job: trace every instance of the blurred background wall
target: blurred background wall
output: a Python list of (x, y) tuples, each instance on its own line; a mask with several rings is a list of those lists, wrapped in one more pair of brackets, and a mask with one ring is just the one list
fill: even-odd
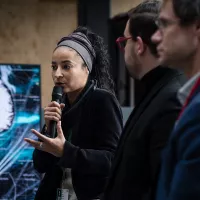
[(122, 12), (126, 12), (128, 10), (132, 8), (141, 2), (143, 1), (141, 0), (111, 0), (111, 17), (112, 17)]
[[(41, 74), (42, 86), (41, 90), (42, 98), (42, 107), (46, 106), (51, 99), (51, 95), (53, 84), (51, 77), (51, 69), (50, 65), (51, 61), (51, 55), (57, 41), (63, 36), (68, 34), (76, 28), (78, 24), (78, 2), (75, 0), (0, 0), (0, 63), (35, 64), (41, 64)], [(142, 1), (140, 0), (110, 0), (109, 17), (112, 17), (117, 14), (128, 10)], [(102, 0), (92, 0), (94, 3)]]

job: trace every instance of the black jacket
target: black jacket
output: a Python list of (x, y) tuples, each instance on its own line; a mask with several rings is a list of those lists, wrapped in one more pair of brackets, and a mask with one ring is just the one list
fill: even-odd
[(154, 199), (154, 195), (157, 182), (157, 178), (159, 170), (160, 160), (160, 151), (164, 146), (173, 127), (176, 119), (181, 108), (181, 105), (176, 97), (178, 89), (185, 83), (185, 78), (181, 73), (169, 68), (164, 68), (164, 71), (156, 81), (150, 90), (140, 103), (132, 112), (126, 124), (122, 134), (118, 148), (116, 152), (110, 177), (104, 196), (104, 200), (147, 200)]
[(65, 143), (63, 156), (61, 158), (57, 158), (47, 153), (37, 150), (34, 151), (33, 156), (34, 166), (37, 171), (41, 173), (46, 173), (40, 185), (35, 198), (37, 200), (56, 200), (56, 194), (57, 188), (60, 188), (62, 173), (61, 167), (72, 169), (72, 182), (76, 195), (79, 200), (88, 200), (99, 197), (103, 191), (109, 174), (113, 158), (122, 129), (122, 116), (120, 107), (114, 95), (104, 90), (96, 88), (94, 82), (88, 83), (85, 89), (74, 104), (70, 107), (66, 106), (62, 114), (62, 128), (66, 139), (69, 138), (69, 134), (71, 134), (71, 142), (67, 141)]

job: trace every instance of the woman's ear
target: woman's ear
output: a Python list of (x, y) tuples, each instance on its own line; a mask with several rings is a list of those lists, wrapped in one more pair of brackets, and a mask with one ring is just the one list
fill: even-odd
[(85, 70), (87, 75), (89, 76), (90, 73), (89, 70), (87, 66), (85, 66)]

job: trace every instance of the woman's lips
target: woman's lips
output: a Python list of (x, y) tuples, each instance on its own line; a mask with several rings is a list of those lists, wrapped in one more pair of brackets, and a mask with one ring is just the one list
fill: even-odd
[(65, 83), (57, 83), (54, 85), (64, 87)]

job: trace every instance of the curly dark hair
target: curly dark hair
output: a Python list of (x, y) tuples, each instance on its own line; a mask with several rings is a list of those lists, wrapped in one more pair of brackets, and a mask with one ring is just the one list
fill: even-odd
[(90, 77), (97, 80), (97, 87), (108, 90), (110, 92), (114, 94), (114, 82), (110, 73), (110, 69), (111, 67), (110, 62), (110, 58), (108, 52), (107, 46), (104, 43), (104, 42), (103, 38), (98, 35), (90, 30), (89, 28), (80, 26), (72, 33), (80, 32), (86, 35), (87, 37), (90, 41), (93, 47), (96, 54), (96, 58), (93, 64), (93, 66), (92, 70), (90, 74)]

